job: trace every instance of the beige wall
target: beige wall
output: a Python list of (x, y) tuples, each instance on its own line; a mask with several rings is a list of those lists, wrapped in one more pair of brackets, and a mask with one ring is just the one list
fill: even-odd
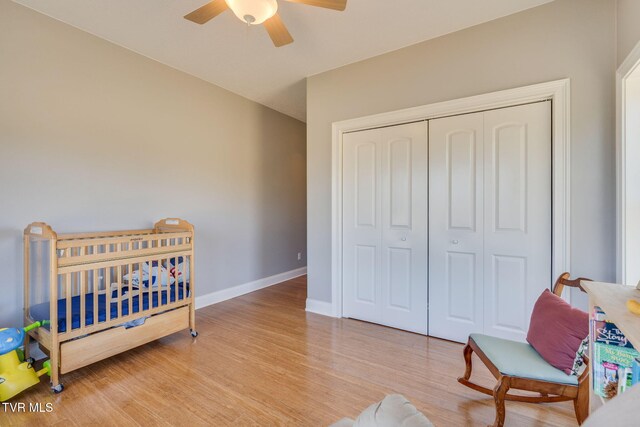
[(297, 261), (297, 252), (306, 252), (306, 215), (305, 124), (229, 92), (5, 0), (0, 0), (0, 199), (2, 203), (0, 222), (0, 326), (21, 325), (22, 299), (22, 257), (21, 232), (27, 223), (38, 220), (46, 221), (59, 231), (102, 230), (148, 227), (156, 220), (168, 216), (184, 217), (195, 224), (197, 235), (197, 296), (305, 266), (307, 260)]
[(536, 8), (308, 78), (307, 166), (308, 171), (308, 205), (309, 298), (325, 301), (331, 301), (331, 122), (563, 78), (571, 78), (571, 144), (572, 218), (571, 265), (574, 273), (603, 280), (614, 280), (615, 227), (614, 124), (615, 0), (559, 0)]
[(617, 66), (621, 64), (640, 40), (640, 0), (617, 0)]

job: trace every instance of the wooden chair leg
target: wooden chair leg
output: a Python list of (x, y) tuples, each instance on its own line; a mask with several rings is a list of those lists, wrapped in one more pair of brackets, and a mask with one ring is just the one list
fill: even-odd
[(472, 356), (473, 350), (469, 344), (468, 344), (464, 347), (463, 354), (465, 362), (465, 372), (463, 376), (464, 380), (469, 380), (472, 372)]
[(509, 378), (505, 377), (500, 377), (494, 389), (494, 393), (493, 394), (495, 402), (496, 410), (496, 415), (493, 427), (503, 427), (505, 419), (505, 397), (510, 387)]
[(578, 392), (576, 397), (574, 401), (574, 408), (578, 424), (581, 425), (585, 421), (589, 414), (589, 387), (588, 389), (589, 381), (585, 380), (580, 383), (578, 387)]

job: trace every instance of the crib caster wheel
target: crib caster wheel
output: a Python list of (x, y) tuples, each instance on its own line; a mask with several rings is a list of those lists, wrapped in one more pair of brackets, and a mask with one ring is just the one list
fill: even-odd
[(59, 384), (55, 386), (50, 387), (52, 388), (50, 389), (56, 394), (57, 394), (61, 393), (64, 389), (64, 388), (63, 384)]
[(194, 337), (194, 338), (198, 336), (198, 332), (194, 330), (191, 330), (190, 332), (192, 337)]

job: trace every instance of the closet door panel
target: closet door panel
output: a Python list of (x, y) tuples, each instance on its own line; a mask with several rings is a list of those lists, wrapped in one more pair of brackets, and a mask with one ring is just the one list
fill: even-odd
[(448, 251), (447, 256), (447, 263), (445, 267), (445, 280), (447, 292), (447, 317), (462, 322), (469, 324), (473, 324), (478, 315), (476, 304), (477, 298), (477, 291), (479, 284), (477, 280), (478, 272), (475, 253), (468, 253)]
[(375, 306), (377, 298), (375, 285), (377, 273), (377, 256), (378, 248), (374, 245), (358, 245), (354, 245), (355, 255), (355, 265), (354, 278), (356, 288), (355, 291), (355, 303), (363, 303)]
[(492, 268), (489, 276), (493, 278), (492, 295), (494, 299), (493, 312), (487, 317), (493, 320), (493, 325), (488, 325), (494, 328), (523, 330), (525, 324), (524, 319), (527, 313), (525, 287), (519, 284), (526, 283), (527, 258), (520, 256), (492, 255)]
[(412, 250), (408, 248), (388, 248), (387, 253), (387, 260), (389, 276), (388, 287), (388, 297), (387, 306), (393, 308), (409, 312), (412, 307), (413, 294), (412, 289)]
[(382, 230), (380, 190), (381, 180), (381, 156), (380, 129), (346, 134), (343, 139), (343, 312), (345, 317), (351, 317), (373, 322), (381, 322), (380, 276), (381, 272), (381, 234)]
[(483, 212), (482, 208), (483, 192), (483, 113), (477, 113), (429, 121), (429, 335), (461, 342), (467, 341), (469, 333), (483, 331)]
[(389, 227), (395, 229), (411, 229), (412, 211), (413, 204), (412, 197), (412, 175), (413, 171), (412, 158), (412, 148), (413, 142), (410, 137), (399, 138), (391, 139), (386, 145), (388, 157), (389, 200), (390, 206)]
[(527, 128), (525, 123), (512, 123), (496, 128), (491, 135), (492, 141), (492, 149), (490, 161), (493, 167), (493, 175), (488, 176), (493, 178), (493, 192), (495, 199), (494, 209), (489, 209), (493, 214), (493, 230), (508, 232), (513, 231), (522, 233), (526, 231), (527, 187), (528, 146), (527, 139)]
[(471, 130), (459, 130), (448, 135), (445, 150), (447, 164), (446, 176), (449, 194), (448, 201), (448, 230), (472, 231), (476, 230), (477, 177), (476, 171), (477, 155), (476, 151), (477, 145), (476, 134)]
[(484, 114), (485, 144), (485, 263), (484, 267), (485, 299), (485, 333), (505, 338), (524, 341), (526, 337), (532, 308), (540, 293), (551, 285), (551, 118), (550, 101), (490, 111)]
[(381, 133), (382, 149), (382, 244), (383, 255), (381, 284), (382, 292), (382, 324), (423, 334), (427, 333), (427, 135), (425, 122), (415, 123), (384, 128)]
[(354, 189), (356, 198), (355, 209), (355, 227), (364, 229), (376, 227), (376, 205), (378, 201), (377, 193), (377, 153), (378, 149), (375, 141), (367, 141), (356, 145), (353, 160), (355, 164), (355, 187)]

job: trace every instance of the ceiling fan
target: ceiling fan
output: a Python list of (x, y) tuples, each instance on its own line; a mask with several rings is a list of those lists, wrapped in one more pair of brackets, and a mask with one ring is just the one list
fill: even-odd
[[(183, 18), (199, 24), (204, 24), (215, 17), (230, 8), (236, 16), (242, 21), (248, 25), (255, 25), (264, 24), (267, 31), (275, 46), (280, 47), (293, 42), (293, 38), (288, 31), (277, 12), (278, 6), (277, 0), (214, 0), (186, 15)], [(346, 8), (347, 0), (286, 0), (286, 1), (342, 11)]]

